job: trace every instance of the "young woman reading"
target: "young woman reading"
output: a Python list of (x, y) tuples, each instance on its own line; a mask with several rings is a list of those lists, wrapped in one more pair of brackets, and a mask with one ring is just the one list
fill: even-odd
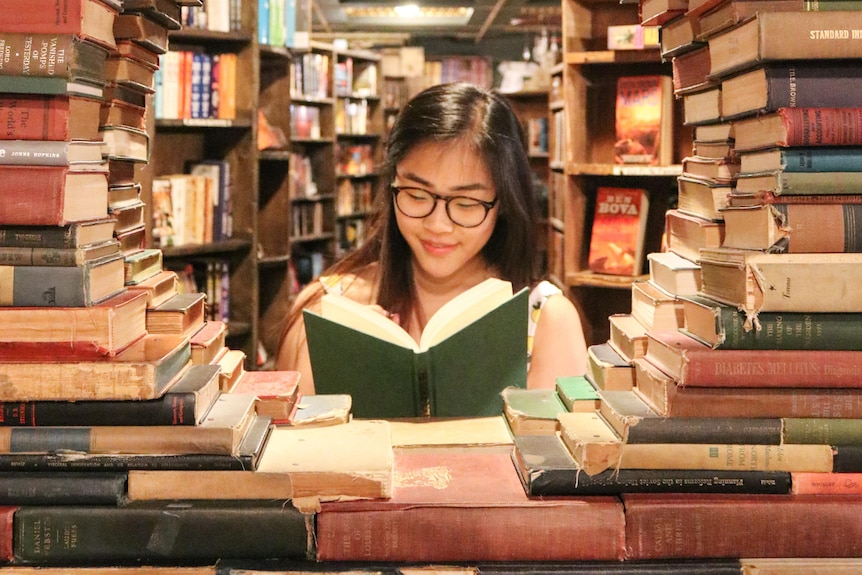
[(429, 318), (447, 301), (491, 276), (511, 282), (515, 291), (530, 286), (529, 332), (523, 342), (530, 354), (527, 388), (553, 388), (557, 377), (583, 374), (586, 370), (586, 347), (580, 319), (574, 305), (548, 281), (537, 282), (533, 270), (538, 224), (538, 210), (519, 120), (503, 97), (469, 84), (439, 84), (418, 94), (404, 108), (389, 135), (382, 177), (390, 185), (375, 197), (375, 213), (365, 243), (329, 269), (321, 280), (308, 285), (298, 296), (288, 316), (277, 356), (276, 369), (301, 371), (301, 393), (315, 393), (302, 312), (303, 308), (318, 309), (323, 292), (333, 289), (358, 302), (368, 305), (398, 323), (417, 340)]

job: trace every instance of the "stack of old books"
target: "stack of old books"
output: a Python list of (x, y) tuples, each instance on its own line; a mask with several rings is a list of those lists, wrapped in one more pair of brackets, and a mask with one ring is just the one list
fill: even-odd
[[(388, 493), (392, 455), (385, 426), (348, 425), (349, 403), (341, 401), (339, 410), (305, 407), (299, 417), (297, 374), (277, 371), (258, 377), (242, 373), (242, 358), (229, 370), (220, 362), (231, 351), (225, 345), (226, 323), (205, 321), (203, 293), (179, 298), (176, 274), (163, 270), (160, 249), (145, 249), (143, 210), (136, 168), (148, 159), (147, 98), (153, 91), (153, 75), (181, 6), (175, 2), (74, 0), (59, 7), (51, 0), (40, 0), (5, 12), (0, 25), (0, 103), (5, 125), (0, 146), (0, 259), (0, 436), (0, 496), (4, 525), (0, 563), (70, 564), (211, 561), (224, 557), (307, 556), (309, 517), (288, 501), (306, 495), (382, 496)], [(367, 482), (333, 484), (319, 479), (322, 452), (343, 461), (342, 450), (360, 454), (358, 440), (374, 442), (378, 465)], [(337, 438), (312, 426), (289, 436), (272, 431), (277, 422), (344, 423)], [(262, 521), (273, 537), (260, 538)]]
[[(862, 347), (852, 334), (862, 315), (862, 300), (854, 287), (862, 268), (856, 217), (862, 192), (859, 161), (862, 157), (860, 80), (862, 11), (841, 2), (690, 0), (662, 24), (690, 28), (689, 40), (663, 46), (665, 57), (672, 58), (676, 92), (684, 101), (686, 123), (694, 127), (694, 150), (683, 162), (678, 209), (667, 212), (667, 253), (650, 254), (650, 280), (634, 283), (631, 313), (612, 317), (609, 343), (591, 347), (587, 382), (597, 389), (598, 409), (589, 409), (589, 397), (577, 403), (586, 411), (557, 415), (557, 434), (572, 462), (553, 488), (533, 456), (520, 455), (520, 466), (531, 487), (552, 495), (592, 488), (620, 492), (625, 507), (628, 557), (640, 559), (730, 557), (858, 557), (859, 545), (837, 533), (858, 532), (854, 517), (862, 507), (859, 452), (862, 447)], [(567, 461), (556, 444), (558, 461)]]

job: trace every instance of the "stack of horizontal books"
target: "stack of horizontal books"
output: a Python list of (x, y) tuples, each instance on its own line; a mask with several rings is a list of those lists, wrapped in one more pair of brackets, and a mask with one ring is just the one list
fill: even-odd
[[(289, 503), (297, 497), (386, 496), (391, 484), (391, 450), (386, 425), (349, 424), (349, 397), (300, 403), (296, 372), (243, 373), (244, 354), (225, 347), (226, 322), (206, 321), (204, 293), (179, 293), (177, 275), (162, 268), (162, 251), (145, 248), (144, 207), (135, 168), (148, 160), (147, 104), (160, 54), (167, 50), (167, 30), (177, 28), (181, 5), (174, 1), (40, 0), (4, 12), (0, 28), (4, 59), (0, 67), (0, 101), (5, 127), (0, 144), (0, 336), (0, 496), (4, 527), (0, 532), (0, 564), (123, 564), (206, 561), (229, 557), (307, 557), (310, 515)], [(340, 471), (325, 475), (342, 483), (320, 480), (322, 452), (342, 461), (359, 452), (375, 456), (367, 481), (348, 481)], [(288, 435), (273, 428), (299, 421), (304, 428)], [(259, 537), (263, 523), (273, 537)], [(360, 452), (360, 441), (374, 446)]]
[[(673, 65), (675, 87), (684, 104), (686, 123), (694, 128), (694, 152), (682, 162), (679, 209), (667, 212), (667, 253), (649, 254), (650, 279), (633, 284), (631, 313), (612, 316), (609, 342), (592, 347), (584, 394), (597, 393), (598, 408), (557, 414), (556, 441), (516, 437), (516, 463), (534, 495), (559, 495), (587, 490), (619, 493), (625, 507), (628, 559), (741, 557), (855, 557), (859, 545), (837, 533), (856, 530), (854, 517), (862, 507), (862, 459), (862, 348), (854, 334), (862, 317), (862, 300), (854, 287), (862, 270), (862, 251), (856, 222), (862, 181), (858, 164), (862, 156), (860, 79), (862, 10), (840, 2), (693, 0), (662, 25), (674, 29), (680, 21), (693, 29), (689, 40), (662, 49)], [(540, 441), (553, 446), (555, 471), (527, 447)], [(558, 385), (563, 405), (589, 406), (590, 398), (577, 401)]]

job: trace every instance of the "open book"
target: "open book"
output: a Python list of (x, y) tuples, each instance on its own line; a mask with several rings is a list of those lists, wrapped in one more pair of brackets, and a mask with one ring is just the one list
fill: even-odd
[(511, 282), (491, 278), (464, 292), (444, 305), (429, 320), (418, 343), (396, 323), (366, 306), (338, 294), (324, 295), (320, 315), (307, 309), (304, 313), (316, 393), (347, 393), (353, 397), (353, 414), (360, 418), (499, 415), (502, 411), (501, 390), (508, 386), (526, 387), (528, 296), (527, 288), (513, 295)]

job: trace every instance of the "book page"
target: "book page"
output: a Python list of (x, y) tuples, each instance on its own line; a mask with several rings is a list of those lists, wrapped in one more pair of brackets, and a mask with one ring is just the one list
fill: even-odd
[(325, 318), (369, 335), (418, 352), (419, 346), (407, 332), (393, 321), (367, 306), (341, 295), (331, 293), (323, 296), (322, 300), (321, 315)]
[(455, 297), (440, 308), (429, 320), (420, 338), (420, 349), (424, 351), (472, 323), (512, 298), (512, 286), (510, 282), (494, 278), (489, 278)]

